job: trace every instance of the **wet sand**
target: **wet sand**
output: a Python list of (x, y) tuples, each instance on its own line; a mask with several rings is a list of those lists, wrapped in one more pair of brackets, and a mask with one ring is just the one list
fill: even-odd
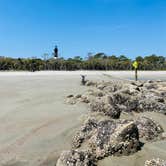
[[(121, 79), (133, 79), (133, 72), (123, 71), (114, 72), (94, 71), (95, 72), (87, 71), (80, 71), (72, 72), (59, 71), (55, 72), (37, 72), (33, 73), (27, 72), (0, 72), (0, 99), (1, 97), (0, 104), (1, 108), (0, 115), (0, 134), (1, 132), (0, 141), (0, 165), (5, 166), (54, 166), (61, 151), (70, 149), (70, 145), (72, 137), (75, 132), (80, 126), (83, 120), (83, 116), (87, 113), (88, 109), (86, 105), (81, 104), (73, 105), (73, 106), (65, 104), (64, 100), (66, 95), (82, 93), (87, 90), (88, 87), (80, 86), (80, 74), (85, 74), (89, 80), (108, 80), (112, 78)], [(112, 165), (117, 166), (121, 165), (138, 166), (142, 165), (145, 159), (149, 159), (155, 157), (160, 157), (166, 160), (166, 141), (157, 142), (146, 144), (140, 152), (128, 157), (110, 157), (98, 162), (100, 166)], [(166, 80), (166, 72), (139, 72), (139, 79), (157, 79)], [(166, 130), (166, 118), (162, 115), (155, 114), (151, 113), (155, 120), (160, 122)]]

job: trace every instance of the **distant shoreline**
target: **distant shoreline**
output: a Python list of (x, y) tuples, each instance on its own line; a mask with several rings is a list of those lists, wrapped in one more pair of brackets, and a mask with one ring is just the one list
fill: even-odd
[[(39, 76), (62, 76), (77, 76), (79, 80), (80, 78), (81, 80), (80, 75), (84, 75), (88, 76), (85, 78), (90, 79), (91, 75), (95, 76), (99, 75), (112, 78), (113, 79), (121, 79), (134, 80), (134, 71), (128, 71), (124, 70), (120, 71), (101, 71), (95, 70), (97, 71), (82, 70), (78, 70), (76, 71), (38, 71), (34, 72), (24, 71), (0, 71), (0, 77), (7, 76), (7, 77), (14, 76), (34, 76), (32, 77)], [(166, 81), (166, 71), (138, 71), (138, 79), (141, 80), (161, 80)]]

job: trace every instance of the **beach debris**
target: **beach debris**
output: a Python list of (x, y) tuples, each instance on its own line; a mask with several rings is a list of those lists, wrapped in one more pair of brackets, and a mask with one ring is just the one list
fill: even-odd
[(166, 166), (166, 161), (165, 161), (161, 159), (157, 158), (157, 159), (148, 160), (145, 162), (145, 166)]
[(85, 79), (86, 75), (81, 75), (81, 84), (84, 85), (85, 85), (87, 81)]
[(96, 161), (95, 157), (91, 153), (87, 151), (71, 150), (69, 151), (65, 151), (61, 153), (60, 157), (57, 162), (56, 166), (96, 166)]
[(145, 138), (145, 140), (152, 140), (160, 136), (162, 132), (163, 133), (164, 132), (163, 128), (156, 122), (150, 118), (149, 118), (145, 116), (143, 116), (139, 117), (136, 121), (136, 124), (138, 128), (139, 132), (139, 137), (141, 138)]

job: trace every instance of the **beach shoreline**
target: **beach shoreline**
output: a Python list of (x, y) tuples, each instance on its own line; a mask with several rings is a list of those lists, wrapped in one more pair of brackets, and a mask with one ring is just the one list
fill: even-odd
[[(133, 71), (73, 71), (69, 72), (63, 71), (43, 71), (41, 72), (0, 72), (0, 79), (1, 83), (0, 90), (0, 96), (1, 98), (0, 103), (1, 107), (0, 116), (1, 121), (0, 130), (1, 135), (0, 140), (0, 165), (7, 166), (34, 166), (32, 165), (41, 166), (45, 166), (43, 165), (51, 166), (55, 165), (57, 159), (62, 151), (70, 149), (71, 145), (71, 141), (74, 134), (81, 125), (88, 111), (88, 107), (84, 104), (68, 105), (65, 102), (66, 96), (72, 94), (83, 94), (88, 88), (81, 85), (81, 74), (87, 75), (87, 79), (94, 81), (108, 81), (112, 78), (121, 79), (133, 79)], [(142, 164), (145, 159), (149, 159), (158, 156), (164, 152), (166, 152), (166, 142), (162, 141), (157, 144), (147, 145), (144, 150), (129, 157), (132, 158), (132, 162), (127, 164), (132, 165), (134, 162), (136, 166), (141, 166), (135, 163), (139, 157)], [(166, 71), (147, 71), (139, 73), (141, 74), (140, 78), (142, 79), (165, 80)], [(127, 162), (128, 158), (123, 157), (121, 158), (106, 159), (98, 163), (101, 166), (105, 166), (114, 161), (118, 165), (118, 161), (120, 163)], [(154, 113), (149, 113), (157, 121), (164, 121), (164, 118), (160, 115), (156, 117)], [(157, 153), (150, 153), (151, 149), (157, 149)], [(149, 155), (145, 157), (144, 156), (148, 151)], [(164, 156), (160, 156), (165, 160)], [(166, 126), (163, 127), (166, 131)]]

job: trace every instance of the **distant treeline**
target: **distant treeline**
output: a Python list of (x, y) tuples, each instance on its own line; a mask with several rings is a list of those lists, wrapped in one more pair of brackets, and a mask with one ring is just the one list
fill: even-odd
[[(77, 56), (73, 58), (65, 59), (61, 58), (57, 59), (50, 58), (49, 60), (48, 58), (43, 60), (44, 59), (32, 58), (19, 58), (17, 59), (4, 57), (0, 57), (0, 70), (25, 70), (30, 71), (51, 70), (132, 70), (133, 68), (132, 66), (133, 60), (130, 59), (123, 55), (122, 55), (118, 57), (114, 55), (110, 56), (107, 55), (103, 53), (99, 53), (94, 55), (90, 55), (85, 59), (84, 59), (79, 56)], [(144, 57), (139, 56), (135, 59), (139, 62), (139, 70), (166, 70), (166, 57), (162, 56), (152, 55)]]

